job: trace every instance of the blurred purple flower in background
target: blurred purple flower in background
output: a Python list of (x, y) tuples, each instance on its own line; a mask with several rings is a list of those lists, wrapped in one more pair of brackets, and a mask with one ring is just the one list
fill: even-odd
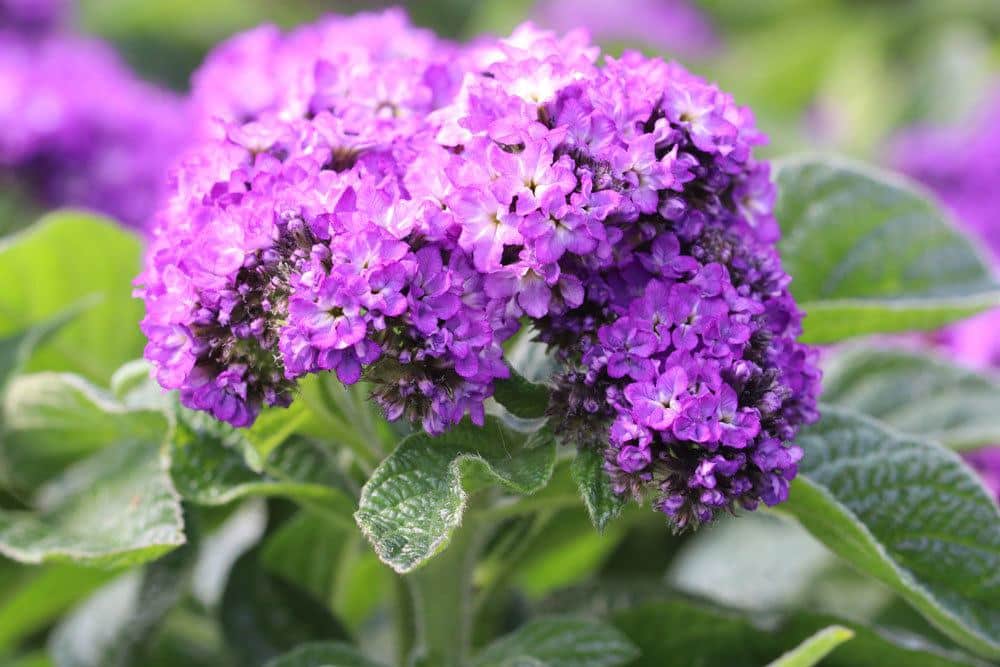
[(51, 31), (58, 26), (65, 24), (68, 18), (69, 8), (69, 0), (0, 0), (0, 31), (13, 31), (22, 35), (43, 34)]
[[(902, 134), (893, 147), (893, 162), (896, 167), (930, 188), (955, 215), (959, 223), (980, 242), (992, 259), (996, 271), (1000, 271), (1000, 90), (996, 90), (969, 121), (955, 127), (914, 127)], [(980, 369), (1000, 369), (1000, 310), (993, 310), (942, 330), (935, 335), (936, 341), (947, 347), (953, 357), (961, 363)], [(979, 471), (996, 496), (1000, 499), (1000, 446), (966, 455), (967, 460)]]
[[(138, 229), (146, 224), (166, 183), (168, 167), (187, 131), (183, 98), (137, 78), (108, 45), (57, 29), (57, 11), (66, 4), (2, 0), (0, 15), (16, 19), (8, 29), (0, 31), (0, 153), (0, 170), (42, 202), (52, 206), (78, 206), (105, 214)], [(40, 28), (43, 16), (52, 31), (22, 30), (26, 25)]]
[(929, 187), (956, 215), (963, 226), (981, 240), (996, 260), (1000, 261), (1000, 220), (996, 217), (1000, 207), (1000, 107), (1000, 89), (988, 99), (971, 119), (956, 127), (913, 127), (898, 138), (893, 151), (893, 160), (897, 168)]
[(636, 44), (665, 51), (683, 57), (698, 57), (706, 55), (719, 46), (719, 40), (708, 18), (687, 0), (620, 0), (613, 2), (602, 0), (542, 0), (534, 9), (533, 18), (539, 25), (563, 32), (582, 27), (587, 29), (596, 41)]

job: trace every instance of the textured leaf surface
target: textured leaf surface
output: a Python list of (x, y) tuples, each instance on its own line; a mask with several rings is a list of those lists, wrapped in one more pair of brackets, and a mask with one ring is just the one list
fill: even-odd
[(483, 651), (473, 662), (475, 667), (508, 667), (541, 664), (550, 667), (614, 667), (628, 663), (638, 655), (637, 650), (625, 636), (612, 626), (590, 620), (571, 617), (549, 617), (530, 621), (511, 634), (498, 640)]
[(598, 531), (603, 532), (608, 522), (620, 516), (625, 504), (622, 497), (614, 493), (608, 476), (603, 467), (604, 461), (601, 454), (589, 448), (579, 450), (572, 464), (572, 476), (578, 487), (591, 519)]
[(124, 362), (141, 356), (144, 341), (138, 325), (143, 309), (142, 303), (131, 296), (131, 278), (140, 271), (140, 242), (135, 236), (110, 221), (78, 212), (62, 212), (49, 215), (21, 233), (0, 241), (0, 283), (9, 287), (0, 291), (0, 336), (8, 335), (48, 319), (84, 298), (98, 298), (98, 302), (66, 326), (37, 351), (30, 366), (31, 370), (65, 370), (80, 373), (94, 381), (103, 382)]
[(799, 645), (776, 660), (769, 663), (768, 667), (813, 667), (843, 643), (848, 641), (855, 635), (850, 629), (840, 626), (832, 626), (819, 631), (811, 636)]
[(379, 663), (369, 660), (356, 648), (348, 644), (337, 642), (318, 642), (304, 645), (297, 648), (290, 652), (267, 663), (266, 667), (382, 667)]
[(933, 439), (955, 449), (971, 448), (1000, 442), (1000, 382), (990, 376), (978, 374), (933, 357), (876, 347), (858, 347), (842, 350), (828, 359), (825, 366), (823, 400), (865, 413), (902, 431)]
[(148, 641), (167, 614), (180, 600), (194, 557), (194, 548), (185, 547), (146, 567), (144, 571), (130, 572), (101, 589), (79, 607), (57, 627), (50, 640), (49, 650), (56, 667), (131, 667), (145, 663), (142, 657)]
[(0, 511), (0, 553), (23, 563), (70, 562), (109, 567), (133, 564), (156, 558), (184, 543), (185, 539), (179, 498), (161, 465), (157, 443), (125, 443), (103, 451), (68, 470), (41, 490), (38, 513), (8, 511)]
[(863, 334), (934, 328), (1000, 303), (1000, 294), (987, 266), (970, 241), (963, 237), (934, 203), (925, 194), (898, 177), (871, 168), (829, 158), (808, 157), (781, 162), (776, 173), (779, 191), (775, 212), (784, 234), (779, 248), (786, 271), (794, 278), (790, 289), (807, 316), (804, 325), (804, 339), (813, 342), (829, 342)]
[(301, 501), (314, 502), (341, 517), (350, 517), (355, 507), (331, 452), (311, 440), (295, 437), (278, 447), (271, 448), (261, 472), (256, 472), (249, 467), (241, 454), (244, 434), (214, 420), (208, 415), (184, 410), (171, 439), (170, 475), (179, 492), (188, 501), (206, 505), (220, 505), (251, 496), (287, 496)]
[(161, 443), (167, 431), (167, 420), (157, 411), (129, 409), (107, 392), (96, 387), (79, 376), (61, 373), (38, 373), (17, 377), (10, 385), (2, 406), (4, 429), (2, 445), (3, 474), (10, 487), (29, 490), (56, 474), (67, 465), (114, 443)]
[(495, 383), (494, 399), (515, 416), (524, 419), (531, 419), (544, 417), (548, 408), (549, 390), (544, 384), (532, 382), (513, 369), (509, 367), (510, 377), (504, 380), (500, 380)]
[(221, 626), (227, 643), (238, 658), (237, 664), (246, 667), (262, 665), (306, 642), (330, 639), (348, 639), (347, 631), (325, 606), (304, 591), (281, 578), (273, 576), (259, 566), (256, 548), (240, 557), (231, 570), (222, 601)]
[(355, 517), (360, 528), (369, 539), (380, 559), (401, 573), (412, 570), (445, 546), (453, 530), (460, 524), (468, 490), (487, 484), (496, 484), (516, 494), (531, 494), (542, 488), (551, 477), (555, 459), (555, 440), (546, 428), (529, 437), (504, 428), (497, 419), (488, 418), (484, 428), (464, 422), (436, 439), (421, 433), (405, 438), (393, 453), (380, 464), (364, 487)]
[(797, 441), (806, 453), (788, 503), (781, 506), (828, 547), (857, 568), (882, 581), (906, 599), (931, 622), (959, 644), (988, 657), (1000, 657), (1000, 509), (971, 470), (954, 453), (932, 443), (901, 435), (864, 416), (841, 408), (825, 406), (822, 421), (801, 433)]

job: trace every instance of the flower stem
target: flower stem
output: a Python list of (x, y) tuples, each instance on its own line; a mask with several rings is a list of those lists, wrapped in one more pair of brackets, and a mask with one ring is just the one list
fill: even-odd
[(461, 526), (457, 528), (446, 548), (420, 568), (404, 577), (409, 584), (414, 607), (416, 631), (415, 664), (424, 667), (464, 667), (468, 662), (474, 618), (473, 607), (473, 570), (490, 531), (490, 525), (473, 520), (470, 512)]
[(410, 661), (410, 656), (414, 648), (415, 639), (414, 599), (408, 581), (401, 576), (397, 575), (393, 579), (394, 587), (393, 594), (395, 600), (393, 620), (396, 630), (396, 665), (408, 665)]

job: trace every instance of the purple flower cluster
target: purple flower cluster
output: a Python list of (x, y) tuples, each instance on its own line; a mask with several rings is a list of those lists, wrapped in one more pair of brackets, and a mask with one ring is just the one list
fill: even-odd
[(3, 1), (2, 21), (13, 16), (15, 30), (0, 30), (0, 138), (0, 170), (46, 204), (79, 206), (107, 214), (131, 226), (142, 227), (154, 211), (166, 181), (169, 164), (185, 131), (184, 105), (179, 97), (139, 80), (104, 43), (56, 31), (46, 35), (30, 31), (16, 19), (41, 18), (54, 12), (55, 3)]
[(65, 21), (68, 10), (68, 0), (0, 0), (0, 31), (12, 31), (22, 35), (31, 35), (48, 33)]
[[(914, 127), (898, 138), (893, 151), (894, 166), (918, 180), (933, 191), (955, 214), (960, 224), (982, 242), (1000, 272), (1000, 225), (995, 214), (1000, 207), (1000, 92), (996, 90), (971, 121), (955, 127)], [(979, 369), (1000, 368), (1000, 310), (993, 310), (948, 327), (934, 335), (935, 342), (945, 347), (957, 361)], [(1000, 445), (968, 454), (965, 458), (982, 476), (997, 498), (1000, 499)]]
[[(679, 66), (633, 53), (596, 65), (599, 53), (579, 32), (560, 37), (524, 25), (509, 38), (454, 46), (409, 26), (398, 12), (326, 20), (287, 35), (263, 27), (221, 46), (194, 80), (203, 141), (176, 170), (173, 197), (161, 212), (139, 290), (146, 302), (147, 353), (163, 386), (179, 389), (182, 402), (240, 427), (251, 423), (263, 405), (287, 405), (298, 377), (330, 370), (348, 385), (365, 378), (389, 420), (404, 417), (437, 434), (467, 416), (479, 424), (495, 382), (508, 376), (501, 345), (528, 322), (565, 364), (554, 385), (551, 414), (564, 438), (607, 451), (607, 469), (620, 493), (649, 493), (678, 528), (709, 520), (719, 511), (783, 501), (802, 451), (784, 444), (815, 415), (818, 374), (811, 351), (795, 342), (800, 320), (773, 245), (778, 233), (767, 165), (751, 159), (751, 148), (762, 141), (748, 110)], [(230, 74), (246, 83), (226, 87)]]

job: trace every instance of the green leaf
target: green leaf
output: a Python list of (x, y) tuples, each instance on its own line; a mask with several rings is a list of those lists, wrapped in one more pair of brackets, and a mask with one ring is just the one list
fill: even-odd
[(267, 461), (274, 451), (314, 417), (300, 399), (287, 408), (271, 408), (263, 410), (251, 427), (240, 432), (245, 439), (248, 446), (241, 447), (251, 469), (262, 471), (267, 467)]
[(779, 643), (783, 645), (795, 640), (804, 641), (824, 627), (835, 625), (848, 628), (855, 635), (851, 640), (839, 646), (837, 650), (825, 657), (822, 663), (825, 667), (882, 667), (898, 665), (908, 667), (989, 667), (988, 663), (981, 661), (958, 650), (943, 647), (924, 637), (895, 627), (861, 624), (830, 615), (807, 612), (795, 612), (789, 614), (780, 628)]
[(823, 664), (832, 667), (884, 667), (888, 666), (923, 667), (988, 667), (983, 663), (960, 652), (943, 648), (915, 635), (900, 631), (866, 626), (829, 615), (797, 610), (789, 613), (787, 618), (755, 612), (749, 614), (655, 592), (655, 583), (637, 594), (645, 601), (631, 601), (619, 590), (613, 597), (583, 591), (589, 604), (610, 605), (613, 622), (640, 650), (640, 658), (629, 667), (661, 667), (665, 665), (725, 665), (729, 667), (758, 667), (793, 649), (816, 633), (832, 626), (843, 627), (854, 633), (854, 637), (824, 659)]
[(110, 392), (117, 400), (129, 409), (138, 410), (152, 410), (168, 413), (172, 410), (173, 402), (173, 396), (161, 387), (153, 377), (151, 364), (143, 359), (138, 359), (128, 362), (115, 371), (110, 380)]
[(318, 599), (330, 602), (336, 616), (353, 630), (360, 630), (362, 625), (385, 599), (392, 583), (392, 573), (377, 558), (364, 541), (355, 524), (344, 525), (332, 523), (324, 514), (303, 510), (282, 524), (263, 544), (261, 552), (261, 564), (269, 571), (288, 580), (313, 594)]
[(148, 642), (167, 614), (180, 600), (194, 560), (194, 548), (189, 546), (179, 550), (139, 571), (130, 572), (104, 587), (79, 607), (58, 626), (50, 639), (49, 650), (56, 667), (130, 667), (144, 664), (142, 657)]
[(512, 633), (498, 640), (484, 650), (473, 662), (474, 667), (509, 667), (530, 665), (540, 663), (549, 667), (614, 667), (628, 663), (638, 655), (636, 647), (620, 632), (612, 626), (591, 620), (572, 617), (547, 617), (530, 621)]
[(485, 427), (479, 428), (465, 421), (436, 439), (422, 433), (409, 436), (380, 464), (362, 490), (356, 521), (373, 546), (380, 559), (400, 573), (411, 571), (446, 546), (452, 532), (461, 522), (468, 492), (489, 484), (496, 484), (516, 494), (531, 494), (545, 486), (551, 476), (555, 460), (555, 440), (546, 428), (528, 437), (505, 428), (495, 418), (488, 418)]
[(604, 469), (603, 455), (589, 447), (579, 450), (572, 464), (572, 476), (578, 487), (592, 521), (599, 532), (603, 532), (608, 522), (620, 516), (626, 501), (613, 491), (609, 478)]
[(729, 667), (757, 667), (778, 653), (760, 645), (765, 639), (763, 627), (739, 614), (680, 600), (644, 602), (615, 611), (611, 617), (615, 626), (639, 649), (640, 657), (629, 667), (660, 667), (671, 664), (725, 665)]
[(2, 447), (3, 476), (9, 487), (31, 490), (71, 463), (115, 443), (160, 443), (169, 429), (165, 416), (158, 411), (129, 409), (109, 393), (94, 386), (77, 375), (48, 372), (19, 376), (11, 382), (3, 399), (2, 411), (4, 428)]
[(351, 534), (358, 534), (353, 524), (347, 526), (332, 524), (321, 515), (306, 511), (302, 511), (286, 521), (266, 540), (261, 549), (260, 562), (269, 572), (282, 577), (314, 595), (319, 600), (329, 601), (332, 594), (338, 566), (351, 546)]
[(548, 387), (542, 384), (529, 381), (512, 368), (508, 367), (510, 374), (509, 379), (495, 381), (494, 399), (515, 416), (524, 419), (543, 418), (546, 414), (549, 401), (549, 392)]
[(777, 169), (778, 197), (775, 213), (784, 233), (779, 247), (785, 268), (793, 278), (791, 291), (806, 314), (803, 339), (810, 342), (825, 343), (863, 334), (935, 328), (1000, 303), (1000, 290), (990, 275), (989, 267), (970, 241), (961, 235), (936, 205), (925, 194), (898, 177), (865, 166), (831, 158), (807, 157), (782, 161)]
[(842, 644), (853, 638), (854, 634), (851, 630), (842, 626), (830, 626), (814, 634), (798, 646), (770, 663), (767, 667), (814, 667), (835, 649)]
[[(703, 529), (685, 541), (678, 554), (670, 563), (665, 581), (679, 590), (711, 600), (716, 603), (743, 609), (769, 610), (799, 607), (810, 608), (812, 604), (820, 601), (826, 581), (820, 578), (838, 563), (838, 559), (796, 522), (755, 511), (744, 516), (723, 519)], [(889, 594), (881, 587), (877, 587), (875, 599), (860, 595), (856, 588), (851, 590), (851, 611), (858, 616), (868, 609), (881, 606)], [(859, 577), (861, 587), (874, 588), (869, 580)], [(741, 556), (737, 560), (732, 556), (737, 553)]]
[(84, 298), (98, 298), (99, 302), (68, 324), (37, 351), (28, 367), (32, 370), (64, 370), (80, 373), (92, 381), (103, 382), (124, 362), (141, 356), (144, 340), (138, 326), (143, 310), (142, 303), (131, 296), (133, 278), (140, 271), (140, 242), (135, 236), (109, 221), (78, 212), (62, 212), (47, 216), (31, 227), (16, 235), (0, 241), (0, 284), (10, 286), (0, 291), (0, 338), (45, 321)]
[(316, 642), (301, 646), (288, 653), (269, 662), (266, 667), (381, 667), (380, 664), (368, 659), (351, 645), (339, 642)]
[(187, 500), (202, 505), (220, 505), (251, 496), (284, 496), (313, 504), (349, 526), (354, 507), (349, 489), (330, 452), (312, 440), (295, 437), (279, 447), (271, 448), (260, 473), (254, 471), (246, 463), (241, 453), (245, 433), (215, 420), (205, 413), (182, 410), (170, 444), (170, 476), (179, 492)]
[[(15, 375), (21, 372), (28, 362), (36, 347), (44, 343), (81, 312), (88, 304), (82, 303), (70, 307), (45, 320), (19, 331), (0, 337), (0, 397), (3, 396), (8, 384)], [(0, 420), (0, 428), (4, 422)]]
[(222, 600), (221, 615), (222, 630), (227, 643), (238, 658), (237, 664), (246, 667), (262, 665), (305, 642), (327, 639), (349, 639), (348, 632), (330, 612), (327, 607), (305, 592), (281, 578), (273, 576), (260, 567), (258, 561), (258, 550), (254, 549), (241, 557), (232, 568)]
[(952, 452), (933, 443), (901, 435), (864, 416), (845, 409), (825, 405), (821, 422), (802, 431), (797, 441), (806, 453), (788, 503), (780, 506), (839, 556), (896, 591), (936, 626), (955, 641), (973, 651), (989, 657), (1000, 657), (1000, 550), (1000, 509), (973, 472)]
[(22, 573), (20, 580), (11, 585), (4, 586), (4, 595), (0, 612), (0, 652), (13, 648), (20, 641), (32, 634), (43, 630), (79, 600), (87, 596), (112, 576), (108, 571), (71, 565), (59, 565), (29, 568), (11, 563), (9, 567), (18, 567)]
[(827, 402), (863, 412), (902, 431), (933, 439), (955, 449), (968, 449), (1000, 442), (1000, 413), (997, 409), (1000, 384), (994, 377), (973, 372), (934, 357), (883, 348), (858, 346), (839, 351), (828, 358), (825, 365), (823, 399)]
[(185, 542), (179, 497), (161, 466), (157, 443), (129, 442), (107, 449), (67, 470), (64, 474), (41, 489), (38, 513), (0, 510), (0, 553), (25, 563), (70, 562), (107, 567), (130, 565), (157, 558)]
[(29, 654), (21, 656), (4, 659), (0, 659), (0, 667), (52, 667), (53, 663), (45, 653), (38, 652), (34, 652)]

